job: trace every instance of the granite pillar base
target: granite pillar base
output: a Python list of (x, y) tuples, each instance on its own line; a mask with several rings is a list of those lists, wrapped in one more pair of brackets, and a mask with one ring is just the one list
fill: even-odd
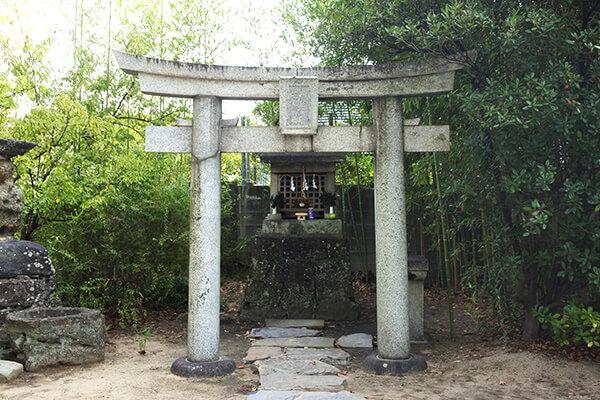
[(423, 356), (411, 353), (409, 357), (405, 359), (388, 359), (380, 358), (375, 351), (364, 359), (364, 366), (367, 371), (373, 372), (377, 375), (401, 376), (425, 370), (427, 366), (426, 360)]
[(201, 378), (227, 375), (233, 372), (236, 368), (235, 362), (229, 357), (225, 356), (221, 356), (218, 360), (212, 361), (195, 362), (189, 361), (186, 357), (182, 357), (173, 362), (171, 368), (171, 372), (176, 375), (187, 378)]

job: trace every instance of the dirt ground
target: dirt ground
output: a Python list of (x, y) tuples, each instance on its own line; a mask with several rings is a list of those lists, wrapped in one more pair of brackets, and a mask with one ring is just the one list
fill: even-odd
[[(566, 358), (504, 346), (500, 340), (491, 341), (480, 338), (471, 318), (466, 315), (464, 305), (457, 305), (456, 339), (448, 338), (448, 320), (444, 301), (430, 297), (426, 307), (426, 327), (433, 343), (418, 350), (427, 358), (428, 370), (405, 377), (374, 376), (361, 370), (363, 353), (352, 353), (352, 364), (346, 368), (347, 389), (370, 399), (557, 399), (564, 398), (600, 400), (600, 363), (592, 361), (570, 361)], [(152, 332), (146, 344), (146, 355), (139, 354), (139, 336), (121, 331), (109, 332), (104, 363), (81, 366), (61, 366), (34, 373), (26, 373), (11, 383), (0, 385), (0, 399), (201, 399), (245, 399), (246, 393), (258, 387), (258, 374), (248, 365), (229, 376), (200, 380), (180, 378), (168, 372), (172, 362), (186, 353), (185, 317), (163, 314), (154, 317)], [(240, 299), (238, 287), (233, 287), (225, 294), (231, 310), (223, 315), (220, 353), (231, 356), (239, 366), (250, 344), (244, 333), (259, 324), (238, 322), (235, 318)], [(333, 323), (326, 326), (322, 335), (336, 337), (344, 334), (357, 332), (376, 333), (376, 324), (373, 320), (349, 323)], [(374, 315), (366, 300), (362, 299), (361, 308), (366, 315)]]

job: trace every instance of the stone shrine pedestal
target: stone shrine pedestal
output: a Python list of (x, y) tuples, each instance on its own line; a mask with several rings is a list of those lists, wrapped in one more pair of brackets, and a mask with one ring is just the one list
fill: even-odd
[(343, 320), (354, 320), (358, 318), (358, 309), (353, 300), (349, 252), (342, 234), (342, 220), (264, 220), (262, 233), (255, 237), (248, 282), (240, 316), (244, 320), (262, 320), (266, 317), (273, 318)]

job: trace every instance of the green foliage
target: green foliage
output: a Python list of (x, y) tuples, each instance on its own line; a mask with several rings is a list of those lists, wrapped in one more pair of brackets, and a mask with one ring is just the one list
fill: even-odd
[(265, 101), (257, 104), (252, 113), (257, 116), (265, 125), (270, 126), (275, 126), (279, 125), (279, 101)]
[[(409, 174), (407, 193), (409, 215), (414, 212), (431, 244), (427, 250), (438, 252), (439, 266), (451, 262), (454, 286), (470, 286), (479, 294), (490, 295), (495, 311), (510, 330), (512, 322), (520, 320), (524, 337), (536, 337), (539, 326), (532, 309), (578, 295), (587, 306), (600, 304), (599, 232), (600, 188), (600, 95), (600, 6), (594, 2), (568, 1), (433, 1), (411, 2), (403, 0), (368, 2), (353, 0), (306, 0), (288, 8), (287, 17), (301, 41), (328, 65), (371, 62), (377, 63), (451, 56), (463, 64), (464, 70), (457, 73), (456, 90), (446, 96), (404, 100), (404, 118), (419, 117), (427, 124), (450, 124), (452, 152), (438, 155), (435, 164), (430, 154), (407, 154), (406, 161)], [(446, 232), (452, 243), (449, 260), (444, 261), (441, 252), (441, 223), (448, 220)], [(444, 207), (444, 219), (436, 218), (435, 212), (442, 203)], [(440, 185), (440, 200), (436, 198), (435, 183)], [(434, 164), (439, 172), (438, 183), (434, 178)]]
[[(190, 155), (148, 154), (144, 152), (144, 127), (172, 123), (175, 117), (190, 116), (189, 101), (144, 98), (135, 79), (121, 72), (110, 62), (111, 40), (131, 51), (152, 55), (168, 54), (179, 57), (209, 62), (228, 44), (210, 33), (219, 29), (223, 9), (215, 4), (214, 16), (208, 3), (196, 4), (192, 13), (184, 15), (184, 8), (192, 5), (192, 1), (159, 3), (168, 7), (160, 14), (157, 0), (149, 3), (136, 3), (125, 21), (125, 29), (112, 37), (109, 24), (107, 38), (101, 39), (85, 30), (106, 8), (77, 9), (74, 34), (75, 49), (71, 68), (60, 76), (48, 67), (47, 56), (48, 40), (35, 45), (26, 36), (21, 47), (9, 41), (0, 42), (4, 67), (0, 72), (0, 135), (34, 141), (39, 145), (24, 156), (14, 159), (17, 169), (17, 182), (23, 190), (25, 207), (20, 238), (37, 241), (47, 247), (56, 268), (61, 302), (65, 305), (97, 308), (123, 323), (137, 326), (142, 323), (148, 308), (169, 306), (182, 309), (187, 303)], [(237, 226), (233, 213), (234, 200), (227, 190), (223, 190), (223, 268), (227, 272), (244, 243), (230, 238)], [(224, 180), (236, 180), (239, 167), (234, 157), (224, 164)], [(22, 117), (14, 117), (14, 111), (23, 104), (30, 105), (32, 109)], [(178, 34), (167, 33), (167, 28)]]
[(152, 326), (153, 325), (148, 325), (143, 329), (139, 331), (138, 331), (137, 335), (139, 336), (138, 343), (138, 353), (144, 355), (142, 354), (146, 354), (146, 345), (152, 334), (151, 332)]
[(592, 307), (586, 307), (574, 302), (568, 304), (563, 308), (562, 313), (550, 313), (547, 306), (541, 306), (536, 309), (535, 315), (544, 328), (551, 330), (555, 341), (562, 346), (573, 344), (583, 343), (588, 347), (600, 347), (600, 313), (594, 311)]

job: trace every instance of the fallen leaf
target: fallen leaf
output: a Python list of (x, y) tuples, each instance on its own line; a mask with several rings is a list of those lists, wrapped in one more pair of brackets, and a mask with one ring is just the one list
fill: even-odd
[(243, 365), (241, 365), (236, 368), (240, 369), (245, 369), (245, 366)]
[(502, 381), (500, 381), (499, 384), (502, 385), (506, 385), (506, 382)]

